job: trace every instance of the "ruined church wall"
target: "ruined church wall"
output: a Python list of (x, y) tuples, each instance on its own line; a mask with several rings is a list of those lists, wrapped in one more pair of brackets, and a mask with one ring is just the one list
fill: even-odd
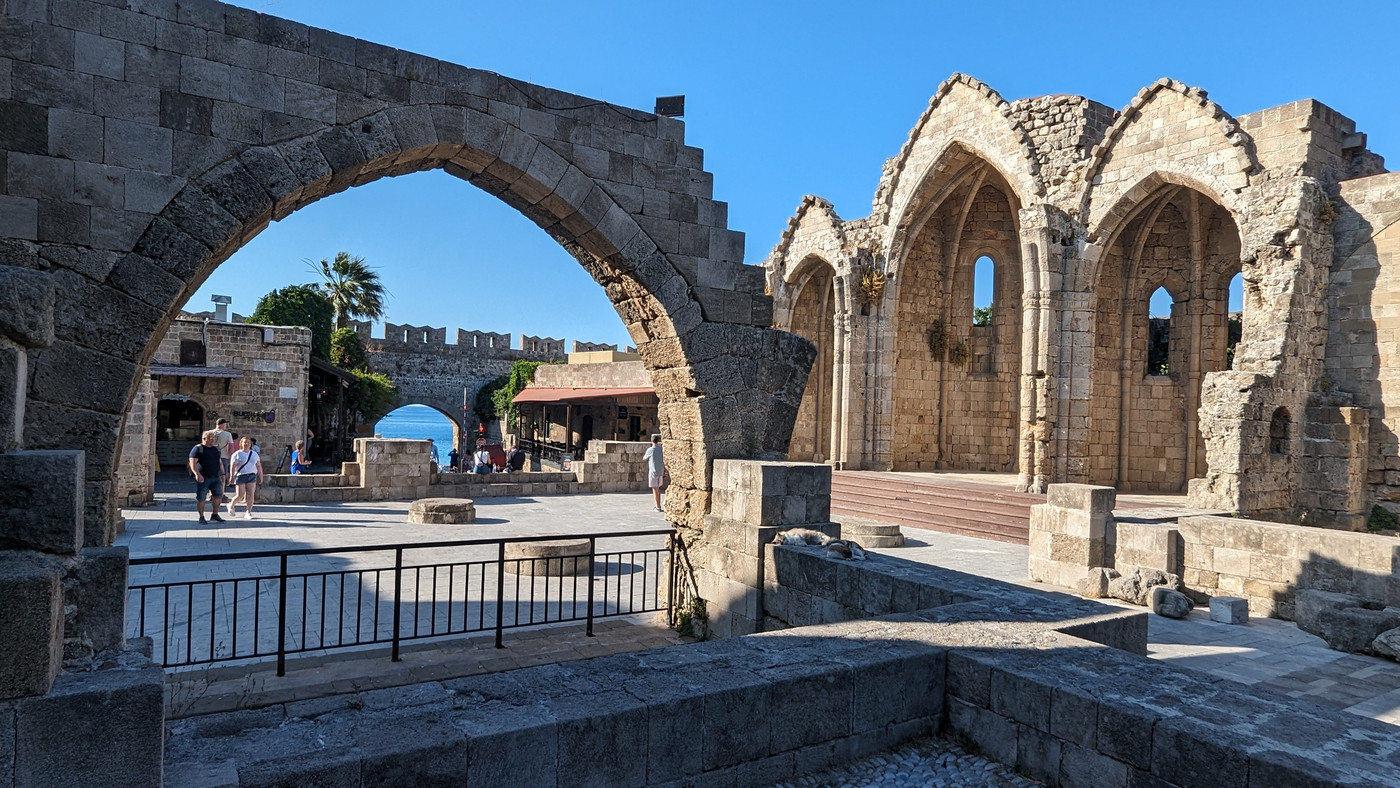
[(1349, 181), (1340, 184), (1334, 205), (1340, 214), (1333, 221), (1335, 260), (1331, 270), (1329, 286), (1326, 374), (1329, 387), (1352, 397), (1352, 404), (1369, 410), (1369, 444), (1366, 451), (1366, 485), (1374, 501), (1400, 509), (1400, 172)]

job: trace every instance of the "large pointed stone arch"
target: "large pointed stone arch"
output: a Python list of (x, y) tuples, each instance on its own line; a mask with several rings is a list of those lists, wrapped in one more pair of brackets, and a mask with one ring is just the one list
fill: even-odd
[[(27, 124), (44, 132), (17, 141), (28, 176), (10, 179), (3, 205), (5, 262), (36, 270), (42, 324), (23, 358), (28, 387), (15, 409), (15, 434), (1, 448), (86, 449), (86, 543), (108, 544), (115, 520), (110, 491), (122, 418), (144, 364), (178, 308), (220, 263), (274, 220), (351, 186), (417, 170), (443, 168), (509, 203), (559, 241), (602, 286), (629, 330), (655, 381), (676, 493), (668, 501), (671, 520), (696, 524), (707, 508), (711, 459), (783, 455), (814, 351), (799, 337), (770, 329), (772, 308), (760, 268), (743, 266), (743, 235), (726, 228), (726, 206), (712, 199), (712, 176), (702, 169), (702, 151), (685, 145), (680, 122), (400, 51), (219, 3), (157, 3), (121, 13), (131, 36), (162, 25), (182, 36), (124, 42), (110, 51), (126, 53), (110, 96), (95, 96), (92, 76), (77, 70), (17, 68), (14, 79)], [(18, 27), (48, 24), (47, 10), (14, 14)]]

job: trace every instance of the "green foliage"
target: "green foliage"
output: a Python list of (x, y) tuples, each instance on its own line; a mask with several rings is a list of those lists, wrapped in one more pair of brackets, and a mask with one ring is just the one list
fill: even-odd
[(1227, 369), (1233, 369), (1233, 361), (1235, 356), (1236, 348), (1242, 337), (1242, 316), (1238, 313), (1230, 314), (1227, 320)]
[(331, 335), (334, 312), (333, 304), (313, 285), (293, 285), (271, 292), (260, 299), (254, 311), (247, 319), (250, 323), (265, 325), (308, 327), (312, 333), (312, 356), (329, 361)]
[(492, 392), (492, 399), (496, 417), (505, 416), (507, 421), (507, 429), (513, 431), (518, 428), (518, 408), (512, 400), (533, 381), (537, 368), (546, 362), (519, 360), (513, 364), (506, 383)]
[(707, 631), (705, 624), (708, 620), (707, 607), (704, 599), (697, 597), (691, 599), (689, 604), (677, 611), (676, 628), (679, 635), (687, 637), (692, 637), (702, 640), (706, 639)]
[(948, 348), (948, 359), (949, 363), (955, 366), (960, 366), (968, 362), (970, 355), (970, 351), (966, 340), (959, 339)]
[(947, 350), (948, 344), (948, 336), (946, 328), (942, 320), (934, 320), (931, 324), (926, 337), (930, 352), (935, 362), (941, 362)]
[(396, 387), (385, 374), (360, 370), (352, 370), (357, 379), (346, 392), (348, 406), (360, 414), (362, 423), (373, 423), (388, 413), (397, 395)]
[(993, 316), (993, 305), (989, 304), (987, 307), (974, 307), (973, 314), (973, 326), (987, 326), (991, 325)]
[(502, 410), (498, 408), (495, 398), (496, 392), (509, 384), (510, 375), (506, 374), (496, 378), (483, 385), (475, 395), (474, 411), (479, 420), (483, 423), (493, 421), (501, 416)]
[(1371, 511), (1367, 524), (1369, 530), (1380, 531), (1395, 530), (1400, 527), (1400, 518), (1393, 512), (1379, 505), (1375, 505)]
[(329, 361), (336, 366), (350, 371), (360, 371), (368, 369), (368, 360), (366, 351), (356, 331), (352, 328), (340, 328), (331, 333)]
[(388, 294), (380, 281), (379, 276), (361, 257), (354, 257), (342, 250), (336, 254), (334, 260), (323, 259), (312, 265), (312, 269), (324, 280), (319, 287), (332, 304), (336, 326), (344, 329), (350, 319), (376, 320), (383, 316), (385, 298)]

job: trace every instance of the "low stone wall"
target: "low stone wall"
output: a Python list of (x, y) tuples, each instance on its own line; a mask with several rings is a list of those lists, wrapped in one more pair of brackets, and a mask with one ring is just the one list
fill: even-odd
[(1180, 576), (1187, 592), (1199, 601), (1216, 596), (1243, 597), (1248, 601), (1250, 615), (1293, 619), (1295, 591), (1309, 589), (1357, 595), (1370, 602), (1400, 607), (1400, 540), (1394, 537), (1220, 516), (1191, 516), (1175, 522), (1140, 522), (1112, 519), (1113, 489), (1076, 485), (1051, 485), (1048, 501), (1032, 510), (1029, 566), (1031, 578), (1075, 589), (1090, 569), (1105, 567), (1126, 574), (1141, 568), (1162, 570)]
[(646, 469), (641, 457), (649, 443), (593, 441), (583, 460), (570, 472), (480, 474), (431, 472), (429, 442), (403, 439), (356, 439), (357, 463), (344, 463), (340, 474), (267, 474), (257, 493), (259, 503), (320, 503), (383, 500), (407, 500), (428, 497), (483, 498), (633, 491), (646, 489)]
[(891, 748), (912, 737), (934, 732), (964, 737), (994, 758), (1048, 784), (1087, 788), (1324, 785), (1394, 785), (1400, 781), (1400, 742), (1390, 725), (1218, 680), (1066, 634), (1028, 618), (1054, 595), (1026, 589), (1028, 607), (996, 601), (959, 602), (914, 613), (809, 627), (201, 717), (172, 723), (167, 744), (167, 784), (218, 786), (420, 784), (516, 785), (768, 785)]
[(1222, 517), (1202, 516), (1182, 519), (1175, 527), (1180, 546), (1179, 572), (1187, 587), (1203, 594), (1245, 597), (1249, 602), (1251, 614), (1293, 619), (1295, 592), (1304, 588), (1357, 595), (1368, 601), (1400, 607), (1400, 540), (1395, 537)]

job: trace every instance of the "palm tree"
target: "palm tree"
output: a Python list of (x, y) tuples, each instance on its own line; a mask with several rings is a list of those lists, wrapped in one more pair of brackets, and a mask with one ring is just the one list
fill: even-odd
[(389, 294), (380, 281), (379, 276), (361, 257), (353, 257), (346, 251), (337, 252), (334, 261), (323, 259), (311, 267), (325, 280), (320, 284), (321, 291), (330, 299), (335, 310), (336, 328), (346, 328), (350, 319), (376, 320), (383, 317), (385, 296)]

